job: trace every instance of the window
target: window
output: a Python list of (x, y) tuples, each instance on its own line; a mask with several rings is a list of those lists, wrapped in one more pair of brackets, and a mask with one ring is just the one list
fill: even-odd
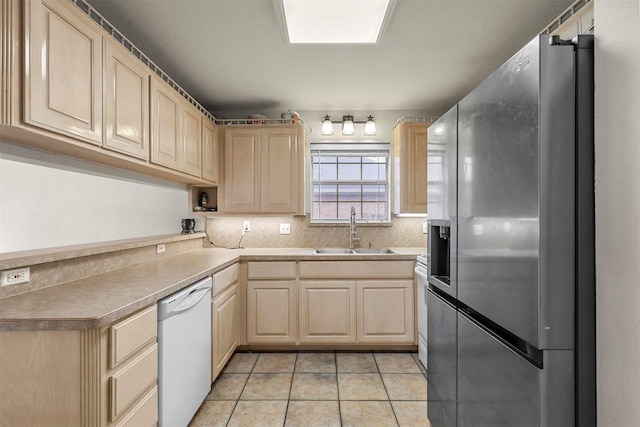
[(355, 207), (356, 219), (375, 222), (390, 222), (389, 159), (390, 145), (386, 143), (343, 144), (339, 143), (323, 144), (312, 143), (310, 147), (311, 153), (311, 222), (347, 222), (350, 218), (351, 207)]

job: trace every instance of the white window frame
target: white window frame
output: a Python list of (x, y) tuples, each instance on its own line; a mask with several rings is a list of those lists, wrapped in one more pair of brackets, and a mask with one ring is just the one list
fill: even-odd
[[(349, 218), (339, 219), (323, 219), (313, 218), (313, 192), (314, 184), (321, 184), (323, 181), (314, 181), (313, 172), (313, 157), (318, 151), (327, 152), (329, 156), (357, 157), (365, 155), (369, 152), (372, 156), (379, 157), (386, 157), (386, 174), (385, 178), (374, 182), (361, 180), (353, 181), (339, 181), (340, 184), (353, 184), (360, 185), (364, 183), (384, 185), (386, 189), (386, 209), (384, 215), (385, 219), (366, 219), (356, 218), (356, 222), (360, 224), (391, 224), (391, 218), (392, 191), (391, 178), (392, 158), (391, 143), (335, 143), (309, 143), (308, 171), (308, 210), (311, 224), (342, 224), (349, 223)], [(362, 203), (361, 199), (358, 203)]]

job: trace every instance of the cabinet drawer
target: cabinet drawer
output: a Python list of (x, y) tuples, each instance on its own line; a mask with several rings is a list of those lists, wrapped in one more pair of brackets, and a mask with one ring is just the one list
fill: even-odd
[(238, 265), (237, 263), (233, 265), (222, 270), (218, 272), (213, 275), (214, 291), (212, 295), (218, 295), (219, 293), (238, 280)]
[(157, 360), (157, 343), (156, 343), (127, 365), (111, 377), (110, 404), (110, 409), (111, 419), (114, 420), (119, 416), (150, 387), (157, 383), (157, 375), (158, 371)]
[(299, 275), (300, 279), (305, 279), (309, 278), (318, 279), (348, 278), (361, 279), (390, 279), (413, 278), (414, 274), (414, 261), (301, 261), (299, 267)]
[(156, 386), (142, 399), (123, 420), (116, 425), (118, 427), (156, 427), (158, 420), (158, 388)]
[(113, 325), (109, 330), (110, 354), (110, 368), (116, 367), (121, 362), (126, 359), (151, 341), (155, 341), (157, 336), (157, 309), (155, 304), (147, 309), (137, 313), (128, 318)]
[(280, 262), (248, 262), (248, 279), (296, 279), (296, 261), (282, 261)]

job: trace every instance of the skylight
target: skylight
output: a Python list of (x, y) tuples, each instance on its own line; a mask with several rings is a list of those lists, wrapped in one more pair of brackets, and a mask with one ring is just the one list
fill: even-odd
[(379, 40), (391, 0), (282, 0), (289, 42), (293, 44), (376, 44)]

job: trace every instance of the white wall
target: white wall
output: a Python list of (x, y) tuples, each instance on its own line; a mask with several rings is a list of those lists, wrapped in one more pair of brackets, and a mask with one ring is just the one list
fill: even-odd
[(640, 426), (640, 406), (638, 402), (640, 391), (640, 0), (595, 0), (595, 105), (596, 217), (597, 354), (598, 426)]
[(0, 141), (0, 253), (43, 248), (176, 233), (181, 232), (180, 219), (188, 215), (188, 203), (186, 186), (58, 155)]

